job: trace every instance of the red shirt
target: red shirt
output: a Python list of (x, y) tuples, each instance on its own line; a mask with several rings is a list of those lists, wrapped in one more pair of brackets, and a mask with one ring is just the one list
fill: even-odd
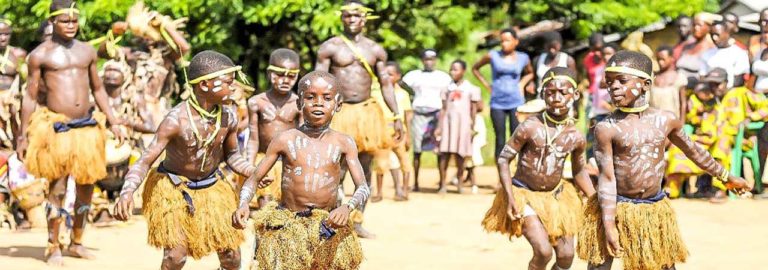
[(583, 59), (583, 64), (587, 72), (587, 76), (589, 81), (589, 90), (590, 94), (594, 94), (598, 90), (602, 74), (601, 74), (606, 64), (602, 57), (598, 57), (599, 62), (594, 62), (595, 51), (590, 51)]

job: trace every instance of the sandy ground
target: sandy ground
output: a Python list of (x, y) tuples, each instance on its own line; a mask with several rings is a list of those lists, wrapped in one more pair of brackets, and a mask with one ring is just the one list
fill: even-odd
[[(385, 181), (385, 201), (370, 205), (365, 226), (378, 235), (378, 239), (362, 241), (366, 259), (361, 269), (525, 269), (532, 252), (525, 239), (508, 240), (501, 235), (484, 233), (480, 226), (480, 221), (493, 200), (492, 189), (482, 187), (477, 195), (451, 193), (444, 196), (435, 195), (437, 172), (429, 168), (421, 177), (425, 193), (413, 193), (409, 202), (392, 202), (393, 191), (389, 180)], [(713, 205), (702, 201), (678, 200), (673, 202), (683, 234), (691, 254), (687, 263), (679, 265), (677, 269), (761, 269), (766, 267), (765, 255), (768, 251), (768, 201), (738, 200), (722, 205)], [(85, 242), (99, 258), (91, 261), (65, 257), (65, 269), (158, 269), (162, 255), (160, 251), (145, 245), (147, 227), (140, 216), (130, 222), (109, 228), (90, 228), (86, 233)], [(42, 259), (46, 236), (45, 232), (15, 232), (1, 231), (0, 236), (0, 269), (46, 269)], [(186, 269), (217, 269), (218, 263), (215, 256), (209, 256), (198, 261), (188, 260)], [(489, 188), (496, 180), (493, 168), (483, 168), (477, 172), (482, 185)], [(572, 269), (585, 269), (585, 262), (577, 258)]]

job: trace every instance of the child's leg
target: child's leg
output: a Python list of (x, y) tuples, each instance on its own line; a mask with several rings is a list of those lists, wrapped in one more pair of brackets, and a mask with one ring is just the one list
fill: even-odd
[(558, 238), (557, 242), (557, 246), (555, 248), (556, 258), (556, 262), (553, 266), (552, 270), (568, 269), (571, 267), (574, 259), (574, 239), (571, 235), (571, 237), (562, 237)]
[(94, 257), (82, 244), (82, 238), (87, 220), (91, 204), (94, 187), (94, 185), (82, 185), (76, 184), (76, 195), (74, 207), (74, 224), (71, 236), (71, 242), (68, 251), (72, 256), (88, 259), (93, 259)]
[(187, 251), (186, 247), (182, 246), (181, 247), (177, 247), (170, 249), (164, 249), (163, 254), (163, 260), (161, 266), (161, 270), (169, 270), (182, 269), (186, 263), (187, 257)]
[(240, 253), (239, 249), (235, 250), (229, 250), (218, 252), (218, 256), (220, 263), (220, 268), (227, 270), (239, 270), (241, 263)]
[(455, 156), (457, 171), (457, 176), (458, 181), (457, 185), (459, 194), (460, 193), (462, 193), (463, 181), (460, 180), (464, 178), (464, 171), (465, 167), (464, 162), (464, 157), (463, 157), (459, 154), (452, 154)]
[(420, 190), (418, 181), (419, 177), (420, 163), (421, 153), (419, 152), (414, 152), (413, 160), (414, 178), (414, 186), (413, 191), (415, 192), (419, 192)]
[(395, 196), (394, 200), (397, 201), (403, 201), (405, 198), (402, 191), (401, 181), (400, 176), (401, 172), (400, 169), (392, 169), (390, 171), (392, 179), (393, 179), (395, 191)]
[(446, 188), (446, 172), (448, 165), (450, 154), (446, 153), (439, 153), (438, 155), (439, 177), (440, 180), (439, 185), (439, 193), (444, 193), (447, 191)]
[(63, 266), (63, 261), (61, 247), (59, 240), (59, 236), (61, 224), (62, 221), (65, 221), (66, 217), (62, 215), (63, 202), (65, 198), (67, 177), (54, 181), (49, 184), (49, 193), (47, 197), (50, 207), (45, 211), (52, 211), (47, 214), (48, 222), (48, 247), (45, 252), (46, 260), (47, 264), (51, 266)]
[(552, 258), (553, 248), (549, 241), (549, 237), (547, 232), (537, 215), (530, 215), (525, 217), (525, 220), (523, 224), (523, 234), (532, 246), (533, 252), (533, 257), (529, 263), (529, 270), (544, 270), (549, 262)]
[(371, 202), (378, 202), (382, 200), (383, 198), (382, 192), (383, 184), (383, 172), (377, 170), (376, 175), (376, 195), (372, 196), (371, 198)]

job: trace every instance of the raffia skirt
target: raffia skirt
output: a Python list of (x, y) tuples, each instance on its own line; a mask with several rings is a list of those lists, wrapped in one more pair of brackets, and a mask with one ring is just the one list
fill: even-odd
[[(560, 186), (551, 191), (541, 192), (532, 191), (514, 186), (512, 188), (516, 203), (520, 207), (529, 206), (534, 210), (544, 226), (549, 236), (550, 243), (555, 246), (558, 238), (565, 236), (576, 236), (582, 218), (581, 211), (582, 203), (574, 186), (569, 181), (562, 181)], [(525, 218), (512, 221), (507, 214), (508, 199), (504, 191), (498, 191), (496, 195), (492, 206), (487, 212), (482, 224), (486, 232), (497, 232), (509, 236), (509, 238), (522, 236), (522, 229)]]
[[(661, 269), (668, 268), (679, 262), (685, 262), (688, 252), (682, 240), (674, 212), (667, 198), (655, 203), (645, 204), (636, 204), (625, 202), (617, 203), (616, 225), (618, 230), (620, 246), (624, 249), (623, 260), (624, 270)], [(605, 242), (605, 236), (600, 207), (596, 196), (592, 196), (588, 201), (584, 211), (585, 217), (584, 224), (578, 235), (577, 253), (580, 258), (586, 260), (593, 265), (603, 264), (609, 255)]]
[(334, 115), (331, 125), (332, 129), (351, 136), (355, 141), (359, 152), (364, 153), (372, 153), (381, 149), (388, 149), (393, 145), (393, 140), (389, 134), (387, 127), (387, 123), (381, 107), (375, 99), (371, 98), (367, 100), (356, 104), (343, 103), (339, 112)]
[[(243, 239), (242, 232), (234, 228), (231, 223), (231, 217), (237, 208), (237, 197), (232, 186), (221, 178), (214, 184), (208, 188), (193, 190), (182, 184), (174, 186), (167, 174), (157, 172), (157, 169), (153, 169), (148, 176), (143, 196), (144, 207), (143, 212), (148, 224), (148, 243), (152, 246), (159, 248), (168, 249), (179, 247), (186, 247), (188, 253), (193, 259), (198, 259), (211, 253), (229, 250), (237, 250)], [(188, 210), (188, 204), (181, 192), (186, 191), (191, 197), (195, 210), (193, 215)]]
[(259, 239), (259, 246), (256, 256), (258, 263), (258, 269), (279, 269), (288, 270), (311, 269), (336, 269), (340, 270), (353, 269), (358, 269), (363, 259), (363, 255), (359, 240), (353, 231), (351, 222), (347, 227), (336, 229), (336, 234), (325, 241), (320, 236), (322, 222), (328, 218), (330, 212), (323, 210), (315, 209), (311, 210), (311, 215), (305, 217), (286, 209), (279, 209), (277, 202), (271, 202), (262, 209), (256, 212), (254, 219), (256, 231)]
[(32, 114), (27, 132), (28, 146), (24, 163), (28, 171), (35, 176), (45, 178), (50, 181), (54, 181), (70, 175), (74, 178), (77, 184), (93, 184), (107, 176), (105, 150), (106, 131), (104, 125), (106, 116), (97, 112), (93, 112), (93, 117), (99, 123), (95, 126), (75, 128), (57, 134), (53, 127), (54, 123), (72, 121), (69, 117), (51, 111), (44, 107), (40, 107)]

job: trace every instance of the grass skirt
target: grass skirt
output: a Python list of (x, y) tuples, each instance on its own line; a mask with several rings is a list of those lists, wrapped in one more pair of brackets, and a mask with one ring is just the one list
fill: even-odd
[[(143, 196), (144, 207), (143, 212), (148, 224), (148, 243), (152, 246), (165, 249), (185, 246), (190, 257), (198, 259), (211, 253), (230, 249), (236, 251), (243, 240), (242, 232), (234, 228), (231, 223), (231, 215), (237, 208), (237, 197), (231, 185), (221, 178), (214, 185), (204, 189), (196, 190), (191, 190), (184, 185), (174, 186), (166, 174), (160, 173), (153, 169), (149, 174)], [(191, 195), (195, 208), (194, 216), (188, 213), (187, 203), (181, 193), (182, 189)]]
[(371, 98), (367, 100), (356, 104), (343, 103), (339, 112), (334, 115), (331, 125), (332, 129), (351, 136), (355, 141), (359, 152), (364, 153), (371, 153), (381, 149), (388, 149), (393, 145), (393, 140), (389, 135), (387, 131), (387, 122), (381, 108), (375, 99)]
[[(667, 198), (652, 204), (618, 203), (617, 208), (616, 223), (619, 235), (619, 242), (624, 251), (623, 257), (624, 269), (630, 270), (639, 269), (661, 269), (670, 267), (679, 262), (684, 262), (688, 256), (688, 252), (682, 240), (674, 212)], [(584, 225), (578, 236), (577, 255), (593, 265), (601, 265), (609, 255), (605, 242), (604, 227), (602, 221), (600, 207), (596, 196), (592, 196), (585, 207), (585, 216)]]
[(64, 115), (53, 112), (44, 107), (39, 107), (31, 116), (29, 125), (27, 129), (28, 146), (24, 163), (29, 172), (33, 175), (54, 181), (70, 175), (74, 178), (77, 184), (93, 184), (107, 176), (105, 150), (106, 131), (104, 126), (105, 118), (103, 114), (94, 111), (93, 116), (98, 122), (97, 126), (78, 128), (74, 128), (68, 131), (60, 133), (55, 132), (53, 126), (55, 122), (69, 122), (71, 119)]
[(278, 202), (271, 202), (255, 214), (256, 233), (259, 239), (259, 247), (256, 255), (258, 263), (258, 269), (280, 269), (287, 270), (310, 269), (358, 269), (363, 257), (362, 250), (358, 238), (353, 232), (352, 226), (336, 229), (336, 235), (327, 240), (320, 240), (320, 227), (323, 220), (327, 219), (329, 212), (323, 210), (313, 209), (311, 217), (298, 217), (295, 212), (284, 209), (278, 209)]
[[(557, 238), (564, 236), (575, 236), (582, 219), (581, 212), (582, 203), (574, 186), (569, 181), (562, 181), (562, 186), (548, 192), (537, 192), (513, 186), (512, 190), (517, 204), (521, 211), (526, 204), (534, 210), (547, 231), (551, 244), (556, 245)], [(512, 221), (507, 214), (507, 207), (508, 199), (504, 191), (498, 191), (496, 195), (492, 206), (487, 212), (482, 224), (486, 232), (497, 232), (509, 236), (509, 238), (522, 236), (522, 228), (525, 218)]]

